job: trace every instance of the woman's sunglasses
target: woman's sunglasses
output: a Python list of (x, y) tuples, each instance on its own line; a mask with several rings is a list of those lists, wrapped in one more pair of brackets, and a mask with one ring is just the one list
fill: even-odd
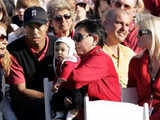
[(148, 29), (141, 29), (143, 30), (139, 30), (138, 35), (140, 37), (142, 37), (144, 35), (151, 35), (151, 31)]
[(77, 42), (79, 42), (85, 38), (88, 38), (86, 37), (91, 36), (91, 34), (82, 35), (81, 33), (77, 33), (73, 36), (73, 40)]
[(58, 15), (54, 17), (55, 20), (59, 22), (62, 22), (64, 17), (66, 20), (71, 18), (71, 15), (69, 14), (65, 14), (62, 16), (63, 15)]

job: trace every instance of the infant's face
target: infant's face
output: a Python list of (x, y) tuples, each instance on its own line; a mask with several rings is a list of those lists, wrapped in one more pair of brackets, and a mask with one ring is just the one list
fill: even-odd
[(65, 43), (59, 42), (60, 43), (56, 43), (55, 52), (56, 59), (58, 59), (62, 61), (63, 60), (68, 57), (69, 52), (69, 48)]

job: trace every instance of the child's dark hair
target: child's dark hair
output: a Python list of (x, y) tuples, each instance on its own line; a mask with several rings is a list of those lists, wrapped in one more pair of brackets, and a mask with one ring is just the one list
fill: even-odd
[(101, 46), (101, 48), (104, 44), (104, 42), (105, 38), (106, 40), (107, 34), (104, 29), (102, 25), (100, 20), (92, 19), (86, 19), (84, 20), (79, 22), (75, 27), (75, 29), (78, 28), (84, 28), (88, 33), (92, 34), (96, 34), (99, 38), (98, 44), (96, 44)]

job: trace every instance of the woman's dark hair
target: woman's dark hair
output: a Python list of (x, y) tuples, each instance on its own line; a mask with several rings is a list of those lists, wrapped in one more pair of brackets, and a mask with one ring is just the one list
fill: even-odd
[(86, 19), (84, 20), (79, 22), (75, 27), (75, 29), (78, 28), (84, 28), (86, 31), (87, 32), (91, 34), (95, 34), (99, 37), (99, 41), (97, 45), (103, 46), (104, 44), (104, 40), (106, 39), (107, 35), (107, 34), (104, 29), (102, 25), (100, 20), (92, 19)]

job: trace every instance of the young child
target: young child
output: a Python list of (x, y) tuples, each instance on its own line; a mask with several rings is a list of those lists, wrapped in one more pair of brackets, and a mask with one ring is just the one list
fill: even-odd
[(71, 87), (70, 88), (70, 84), (67, 84), (69, 79), (70, 74), (71, 74), (73, 69), (75, 69), (79, 62), (79, 60), (75, 50), (75, 44), (73, 40), (71, 38), (67, 37), (62, 37), (55, 41), (55, 56), (53, 61), (54, 65), (54, 70), (57, 76), (55, 82), (53, 82), (53, 90), (55, 94), (54, 93), (52, 101), (53, 109), (53, 110), (56, 114), (54, 120), (62, 120), (60, 119), (72, 120), (78, 113), (78, 112), (82, 105), (83, 100), (83, 96), (82, 94), (84, 90), (83, 89), (77, 90), (76, 90)]

